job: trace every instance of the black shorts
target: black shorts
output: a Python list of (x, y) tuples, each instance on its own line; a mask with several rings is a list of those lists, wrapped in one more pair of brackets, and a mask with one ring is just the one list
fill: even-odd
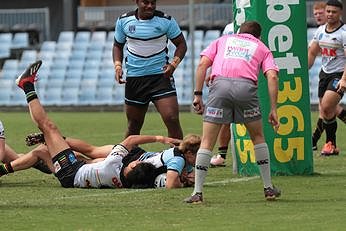
[(159, 99), (168, 97), (172, 96), (176, 96), (176, 91), (173, 77), (165, 78), (163, 74), (156, 74), (158, 75), (153, 75), (141, 77), (130, 77), (126, 79), (125, 92), (125, 103), (128, 105), (133, 105), (137, 106), (142, 105), (148, 105), (150, 101), (154, 101)]
[(343, 93), (337, 92), (336, 86), (338, 82), (341, 78), (343, 74), (343, 72), (333, 73), (325, 73), (322, 69), (319, 74), (319, 80), (318, 97), (321, 98), (322, 98), (327, 90), (330, 90), (336, 92), (342, 97), (343, 97)]
[(85, 163), (86, 162), (77, 160), (74, 153), (71, 149), (66, 149), (58, 154), (52, 158), (53, 165), (55, 169), (55, 175), (58, 179), (63, 187), (68, 188), (74, 187), (74, 179), (77, 172), (81, 166), (85, 164)]

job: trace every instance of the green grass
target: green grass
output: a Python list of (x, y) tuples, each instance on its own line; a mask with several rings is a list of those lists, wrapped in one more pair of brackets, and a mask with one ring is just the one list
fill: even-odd
[[(205, 188), (205, 203), (201, 205), (189, 205), (182, 203), (182, 199), (191, 194), (192, 188), (169, 190), (157, 190), (63, 189), (53, 175), (42, 174), (34, 169), (15, 173), (0, 178), (0, 195), (1, 223), (0, 230), (166, 230), (344, 230), (346, 225), (345, 214), (346, 199), (345, 195), (346, 187), (346, 144), (342, 135), (346, 134), (346, 126), (339, 122), (338, 141), (342, 153), (337, 157), (321, 158), (316, 151), (314, 155), (315, 174), (311, 176), (273, 176), (273, 182), (283, 190), (282, 198), (274, 202), (266, 202), (263, 197), (261, 180), (257, 177), (243, 178), (232, 175), (230, 154), (225, 168), (213, 168), (209, 171)], [(122, 139), (126, 125), (124, 113), (107, 112), (103, 113), (84, 112), (82, 113), (49, 113), (50, 117), (57, 123), (64, 135), (82, 138), (95, 144), (116, 143)], [(0, 113), (0, 117), (6, 128), (7, 142), (20, 153), (30, 150), (23, 144), (26, 134), (38, 130), (30, 120), (29, 113)], [(201, 117), (190, 113), (181, 113), (181, 121), (185, 133), (201, 133)], [(157, 113), (149, 113), (143, 130), (144, 134), (167, 134)], [(163, 148), (163, 145), (147, 145), (146, 148), (154, 150)], [(313, 128), (317, 114), (313, 113)]]

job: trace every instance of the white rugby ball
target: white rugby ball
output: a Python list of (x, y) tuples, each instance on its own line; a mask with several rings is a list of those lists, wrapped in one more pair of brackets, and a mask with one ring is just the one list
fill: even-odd
[(155, 178), (154, 185), (155, 188), (165, 188), (166, 186), (166, 173), (163, 173), (159, 175)]

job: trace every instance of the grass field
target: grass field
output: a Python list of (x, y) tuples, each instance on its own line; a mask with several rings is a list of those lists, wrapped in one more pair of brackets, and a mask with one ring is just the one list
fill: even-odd
[[(325, 158), (319, 156), (318, 152), (314, 153), (315, 174), (311, 176), (281, 176), (273, 177), (274, 183), (282, 189), (283, 195), (278, 201), (268, 202), (264, 200), (261, 181), (258, 177), (242, 178), (231, 174), (231, 158), (227, 159), (227, 168), (210, 168), (204, 193), (205, 203), (200, 205), (189, 205), (182, 203), (182, 199), (191, 194), (192, 188), (169, 190), (158, 190), (63, 189), (53, 175), (45, 175), (33, 169), (8, 175), (0, 178), (0, 196), (1, 221), (0, 230), (144, 230), (334, 230), (345, 230), (346, 222), (345, 218), (346, 204), (346, 143), (343, 137), (346, 133), (346, 126), (339, 121), (338, 142), (341, 152), (340, 156)], [(124, 113), (106, 112), (61, 113), (49, 113), (50, 117), (56, 122), (64, 135), (78, 137), (95, 144), (118, 143), (122, 138), (125, 130), (126, 122)], [(25, 135), (38, 130), (31, 121), (28, 113), (0, 113), (0, 117), (5, 126), (8, 143), (19, 152), (25, 152), (29, 150), (24, 144)], [(201, 133), (201, 117), (190, 113), (181, 113), (181, 120), (185, 133)], [(143, 130), (144, 134), (167, 134), (157, 113), (149, 113)], [(145, 148), (155, 150), (165, 147), (158, 145), (146, 145)], [(313, 126), (317, 115), (313, 113)], [(323, 143), (321, 139), (319, 148)]]

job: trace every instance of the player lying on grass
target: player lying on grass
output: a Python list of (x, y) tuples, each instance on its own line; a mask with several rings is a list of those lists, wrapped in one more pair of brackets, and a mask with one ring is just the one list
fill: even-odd
[[(178, 147), (174, 147), (158, 152), (148, 152), (138, 147), (134, 148), (127, 156), (123, 158), (123, 167), (120, 174), (123, 178), (123, 172), (125, 172), (137, 165), (138, 163), (143, 162), (151, 163), (158, 169), (158, 172), (166, 172), (166, 188), (179, 188), (193, 185), (194, 176), (192, 171), (196, 156), (196, 153), (199, 147), (201, 139), (198, 135), (189, 134), (181, 141)], [(87, 163), (92, 163), (100, 161), (107, 157), (108, 153), (113, 149), (114, 145), (95, 146), (79, 139), (67, 137), (65, 139), (70, 147), (75, 153), (77, 159), (85, 161)], [(26, 141), (28, 146), (34, 145), (40, 143), (45, 143), (45, 137), (41, 134), (32, 134), (27, 137)], [(16, 161), (11, 163), (14, 169), (21, 170), (30, 166), (23, 166), (27, 163), (23, 163)], [(33, 154), (38, 158), (42, 153), (38, 152)], [(44, 144), (37, 147), (45, 148)], [(122, 185), (127, 188), (126, 182)], [(42, 154), (47, 156), (47, 153)]]
[[(167, 167), (167, 188), (173, 188), (191, 184), (192, 183), (188, 181), (189, 177), (184, 177), (183, 170), (185, 163), (185, 157), (187, 163), (194, 164), (196, 153), (200, 143), (200, 137), (193, 135), (188, 135), (178, 147), (169, 149), (161, 153), (148, 153), (138, 149), (141, 152), (133, 151), (128, 157), (126, 167), (121, 168), (119, 175), (122, 186), (128, 187), (132, 186), (131, 182), (127, 182), (127, 178), (128, 172), (130, 172), (138, 166), (144, 163), (154, 163), (156, 167), (154, 172), (158, 172), (157, 168), (163, 167)], [(95, 162), (107, 160), (109, 156), (108, 154), (114, 149), (114, 145), (108, 145), (97, 147), (80, 140), (69, 138), (65, 141), (56, 128), (48, 118), (46, 118), (48, 126), (53, 127), (56, 133), (59, 133), (59, 137), (58, 141), (64, 140), (64, 145), (70, 147), (70, 149), (80, 152), (94, 159), (90, 162)], [(44, 112), (40, 114), (45, 114), (45, 113), (36, 96), (35, 98), (30, 100), (30, 96), (34, 93), (34, 87), (32, 87), (31, 92), (27, 92), (29, 106), (33, 120), (38, 123), (41, 131), (43, 131), (44, 137), (44, 142), (47, 143), (48, 149), (45, 146), (41, 145), (37, 147), (35, 152), (30, 153), (32, 160), (39, 157), (45, 159), (52, 169), (53, 167), (50, 158), (51, 151), (47, 140), (47, 136), (44, 132), (44, 127), (40, 126), (40, 124), (46, 124), (37, 120), (39, 116), (44, 118), (48, 116), (36, 115), (39, 113), (33, 113), (34, 109)], [(15, 170), (22, 170), (30, 167), (29, 162), (23, 162), (19, 160), (11, 163), (12, 168)], [(23, 81), (30, 78), (35, 79), (31, 76), (25, 76), (28, 74), (22, 74), (18, 79), (18, 85), (24, 87), (33, 83), (30, 81)], [(154, 138), (164, 143), (173, 142), (179, 143), (180, 140), (173, 139), (159, 136)], [(37, 62), (30, 66), (25, 73), (30, 71), (30, 69), (34, 69), (34, 73), (33, 76), (35, 76), (41, 62)], [(143, 143), (136, 140), (136, 142), (130, 143), (135, 145)], [(182, 183), (179, 178), (179, 175), (184, 179)], [(56, 158), (53, 158), (53, 162), (56, 162)], [(72, 158), (76, 159), (74, 153)], [(81, 161), (75, 160), (78, 164)], [(140, 156), (141, 160), (137, 160)], [(123, 143), (128, 140), (127, 138)], [(56, 167), (53, 171), (55, 172)]]
[[(169, 144), (179, 142), (179, 140), (160, 136), (143, 136), (137, 135), (128, 137), (118, 145), (115, 145), (105, 159), (99, 162), (87, 164), (83, 161), (78, 160), (71, 148), (62, 136), (55, 124), (49, 119), (36, 94), (34, 84), (37, 72), (43, 61), (37, 61), (29, 66), (16, 80), (16, 84), (24, 91), (32, 120), (38, 127), (44, 135), (47, 151), (52, 161), (48, 161), (42, 156), (53, 171), (63, 187), (69, 188), (74, 187), (89, 188), (87, 187), (98, 188), (108, 187), (115, 188), (123, 188), (123, 183), (120, 178), (120, 172), (123, 165), (122, 160), (135, 145), (154, 142), (159, 142)], [(124, 172), (124, 176), (126, 179), (126, 184), (130, 187), (140, 188), (153, 187), (154, 181), (157, 174), (157, 169), (150, 163), (141, 162)]]
[[(17, 159), (23, 155), (23, 154), (15, 152), (6, 142), (5, 131), (5, 130), (1, 120), (0, 123), (0, 160), (3, 164), (0, 165), (0, 175), (5, 173), (7, 172), (11, 172), (13, 171), (11, 167), (10, 162)], [(50, 174), (52, 173), (49, 169), (44, 163), (41, 159), (37, 159), (36, 161), (32, 163), (30, 167), (33, 167), (43, 172), (44, 173)]]

